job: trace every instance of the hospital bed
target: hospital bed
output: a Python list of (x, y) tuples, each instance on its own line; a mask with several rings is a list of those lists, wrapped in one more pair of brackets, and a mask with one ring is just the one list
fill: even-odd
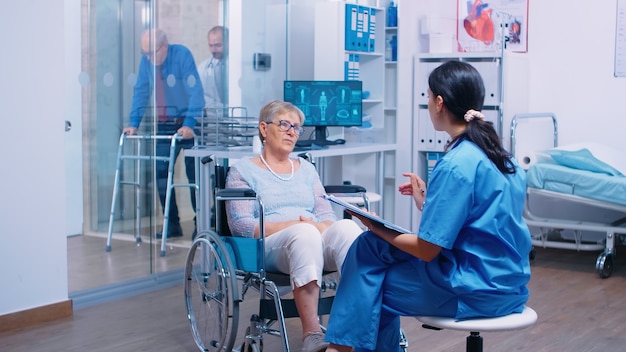
[(516, 151), (516, 131), (520, 120), (545, 117), (552, 119), (554, 130), (554, 148), (524, 156), (516, 155), (517, 161), (527, 168), (527, 194), (524, 211), (524, 218), (531, 230), (532, 242), (535, 247), (543, 247), (568, 249), (580, 251), (600, 251), (596, 261), (596, 270), (600, 277), (607, 278), (612, 274), (616, 243), (623, 240), (626, 233), (626, 178), (622, 172), (611, 164), (607, 157), (609, 148), (602, 148), (596, 144), (581, 144), (574, 146), (558, 147), (558, 137), (556, 117), (551, 114), (523, 114), (514, 116), (511, 125), (511, 150), (515, 157)]

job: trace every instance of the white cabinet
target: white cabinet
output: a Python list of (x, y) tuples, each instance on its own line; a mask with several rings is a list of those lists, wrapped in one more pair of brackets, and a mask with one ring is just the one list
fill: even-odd
[(526, 92), (527, 78), (520, 76), (519, 72), (527, 72), (522, 68), (526, 57), (506, 52), (503, 57), (501, 53), (450, 53), (446, 54), (419, 54), (414, 57), (414, 88), (415, 96), (414, 115), (417, 119), (415, 135), (418, 139), (416, 144), (418, 151), (417, 156), (419, 174), (427, 180), (430, 171), (428, 168), (429, 160), (435, 160), (437, 156), (428, 154), (443, 152), (447, 141), (449, 137), (445, 132), (435, 131), (432, 125), (428, 111), (428, 77), (432, 70), (447, 61), (453, 60), (464, 61), (475, 67), (482, 76), (485, 88), (485, 96), (483, 112), (487, 120), (493, 122), (494, 127), (501, 138), (506, 149), (509, 145), (509, 127), (511, 118), (514, 114), (526, 111), (528, 98)]
[[(384, 76), (385, 72), (384, 51), (385, 38), (383, 9), (342, 2), (324, 2), (316, 4), (315, 9), (314, 67), (314, 80), (344, 80), (348, 79), (347, 69), (351, 66), (351, 73), (349, 79), (362, 80), (364, 96), (363, 103), (363, 113), (369, 116), (374, 127), (381, 128), (385, 127), (384, 120), (384, 107), (385, 91)], [(361, 38), (369, 43), (367, 51), (361, 50), (363, 46), (355, 47), (354, 40), (349, 40), (354, 36), (347, 33), (351, 26), (352, 21), (367, 23), (359, 27), (367, 31), (366, 35), (370, 36), (369, 40)], [(362, 12), (354, 14), (358, 18), (352, 19), (352, 12), (354, 6)], [(346, 19), (350, 21), (346, 27)], [(343, 131), (335, 129), (335, 133)]]
[[(418, 109), (427, 109), (428, 99), (428, 77), (435, 68), (447, 61), (454, 60), (465, 61), (475, 67), (482, 76), (485, 88), (485, 97), (483, 110), (488, 119), (494, 122), (497, 131), (501, 134), (502, 128), (501, 114), (502, 96), (502, 61), (500, 55), (487, 55), (480, 53), (481, 55), (461, 53), (456, 53), (443, 56), (430, 54), (418, 55), (415, 64), (417, 78), (415, 82), (417, 106)], [(419, 125), (423, 127), (433, 129), (432, 125), (422, 124), (421, 118), (423, 114), (418, 113), (420, 120)], [(443, 151), (443, 145), (437, 145), (431, 150)], [(425, 118), (430, 121), (426, 110)]]
[[(385, 56), (384, 81), (384, 115), (386, 123), (386, 127), (396, 126), (397, 106), (397, 80), (398, 70), (397, 53), (395, 59), (386, 51)], [(398, 28), (396, 27), (385, 27), (385, 50), (387, 51), (392, 50), (386, 46), (394, 37), (397, 44)], [(386, 128), (386, 130), (394, 130), (391, 128)], [(395, 135), (391, 139), (395, 141)], [(380, 19), (381, 23), (384, 19)]]
[[(364, 116), (372, 125), (371, 129), (352, 129), (344, 131), (343, 127), (329, 127), (329, 138), (338, 138), (345, 137), (347, 143), (358, 142), (395, 143), (396, 119), (396, 62), (385, 62), (385, 39), (387, 35), (396, 35), (396, 28), (385, 28), (385, 12), (383, 8), (334, 1), (315, 3), (314, 80), (342, 80), (353, 79), (362, 81), (364, 96), (362, 107)], [(330, 160), (327, 164), (324, 177), (332, 182), (349, 181), (360, 184), (371, 190), (378, 189), (374, 176), (379, 161), (375, 155), (343, 156), (338, 160)], [(382, 215), (388, 214), (392, 219), (395, 193), (393, 174), (395, 160), (393, 151), (385, 152), (385, 173), (383, 183), (385, 197)], [(370, 36), (369, 40), (361, 39), (368, 43), (367, 47), (355, 45), (359, 39), (355, 40), (354, 33), (347, 33), (357, 26), (363, 33)]]

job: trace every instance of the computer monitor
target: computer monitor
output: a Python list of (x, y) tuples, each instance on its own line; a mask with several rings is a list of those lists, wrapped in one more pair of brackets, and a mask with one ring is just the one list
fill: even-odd
[(345, 127), (356, 126), (361, 126), (363, 121), (362, 106), (362, 81), (306, 81), (300, 80), (296, 81), (288, 80), (284, 82), (284, 100), (293, 104), (302, 110), (305, 116), (304, 126), (315, 126), (315, 137), (312, 142), (316, 144), (325, 145), (334, 143), (327, 140), (327, 126), (341, 126)]

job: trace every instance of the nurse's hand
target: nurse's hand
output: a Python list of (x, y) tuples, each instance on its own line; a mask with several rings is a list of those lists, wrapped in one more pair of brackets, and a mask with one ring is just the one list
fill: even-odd
[(421, 209), (425, 199), (426, 193), (426, 185), (424, 181), (420, 177), (413, 173), (403, 173), (403, 177), (404, 176), (409, 178), (409, 182), (404, 183), (399, 186), (399, 192), (404, 195), (408, 195), (412, 196), (417, 206)]

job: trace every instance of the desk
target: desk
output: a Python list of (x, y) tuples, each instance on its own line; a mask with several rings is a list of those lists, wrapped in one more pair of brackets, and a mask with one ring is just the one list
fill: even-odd
[[(197, 146), (196, 148), (183, 150), (185, 157), (193, 157), (197, 159), (197, 165), (199, 172), (197, 172), (199, 190), (198, 205), (198, 209), (211, 209), (211, 192), (205, 191), (211, 187), (211, 182), (210, 177), (212, 173), (211, 169), (212, 165), (199, 163), (199, 160), (206, 156), (212, 156), (218, 159), (237, 159), (252, 156), (256, 154), (252, 152), (252, 147), (242, 147), (222, 148)], [(321, 158), (362, 154), (377, 154), (376, 169), (376, 192), (383, 196), (384, 188), (384, 152), (389, 151), (394, 151), (398, 148), (396, 144), (386, 144), (356, 143), (350, 142), (345, 144), (331, 146), (327, 149), (322, 149), (305, 151), (293, 152), (291, 156), (295, 157), (302, 153), (309, 153), (313, 159)], [(208, 216), (197, 216), (197, 224), (199, 232), (210, 227)], [(323, 175), (323, 165), (321, 165), (322, 169), (318, 169), (319, 175)], [(380, 213), (382, 214), (382, 201), (381, 203)]]

